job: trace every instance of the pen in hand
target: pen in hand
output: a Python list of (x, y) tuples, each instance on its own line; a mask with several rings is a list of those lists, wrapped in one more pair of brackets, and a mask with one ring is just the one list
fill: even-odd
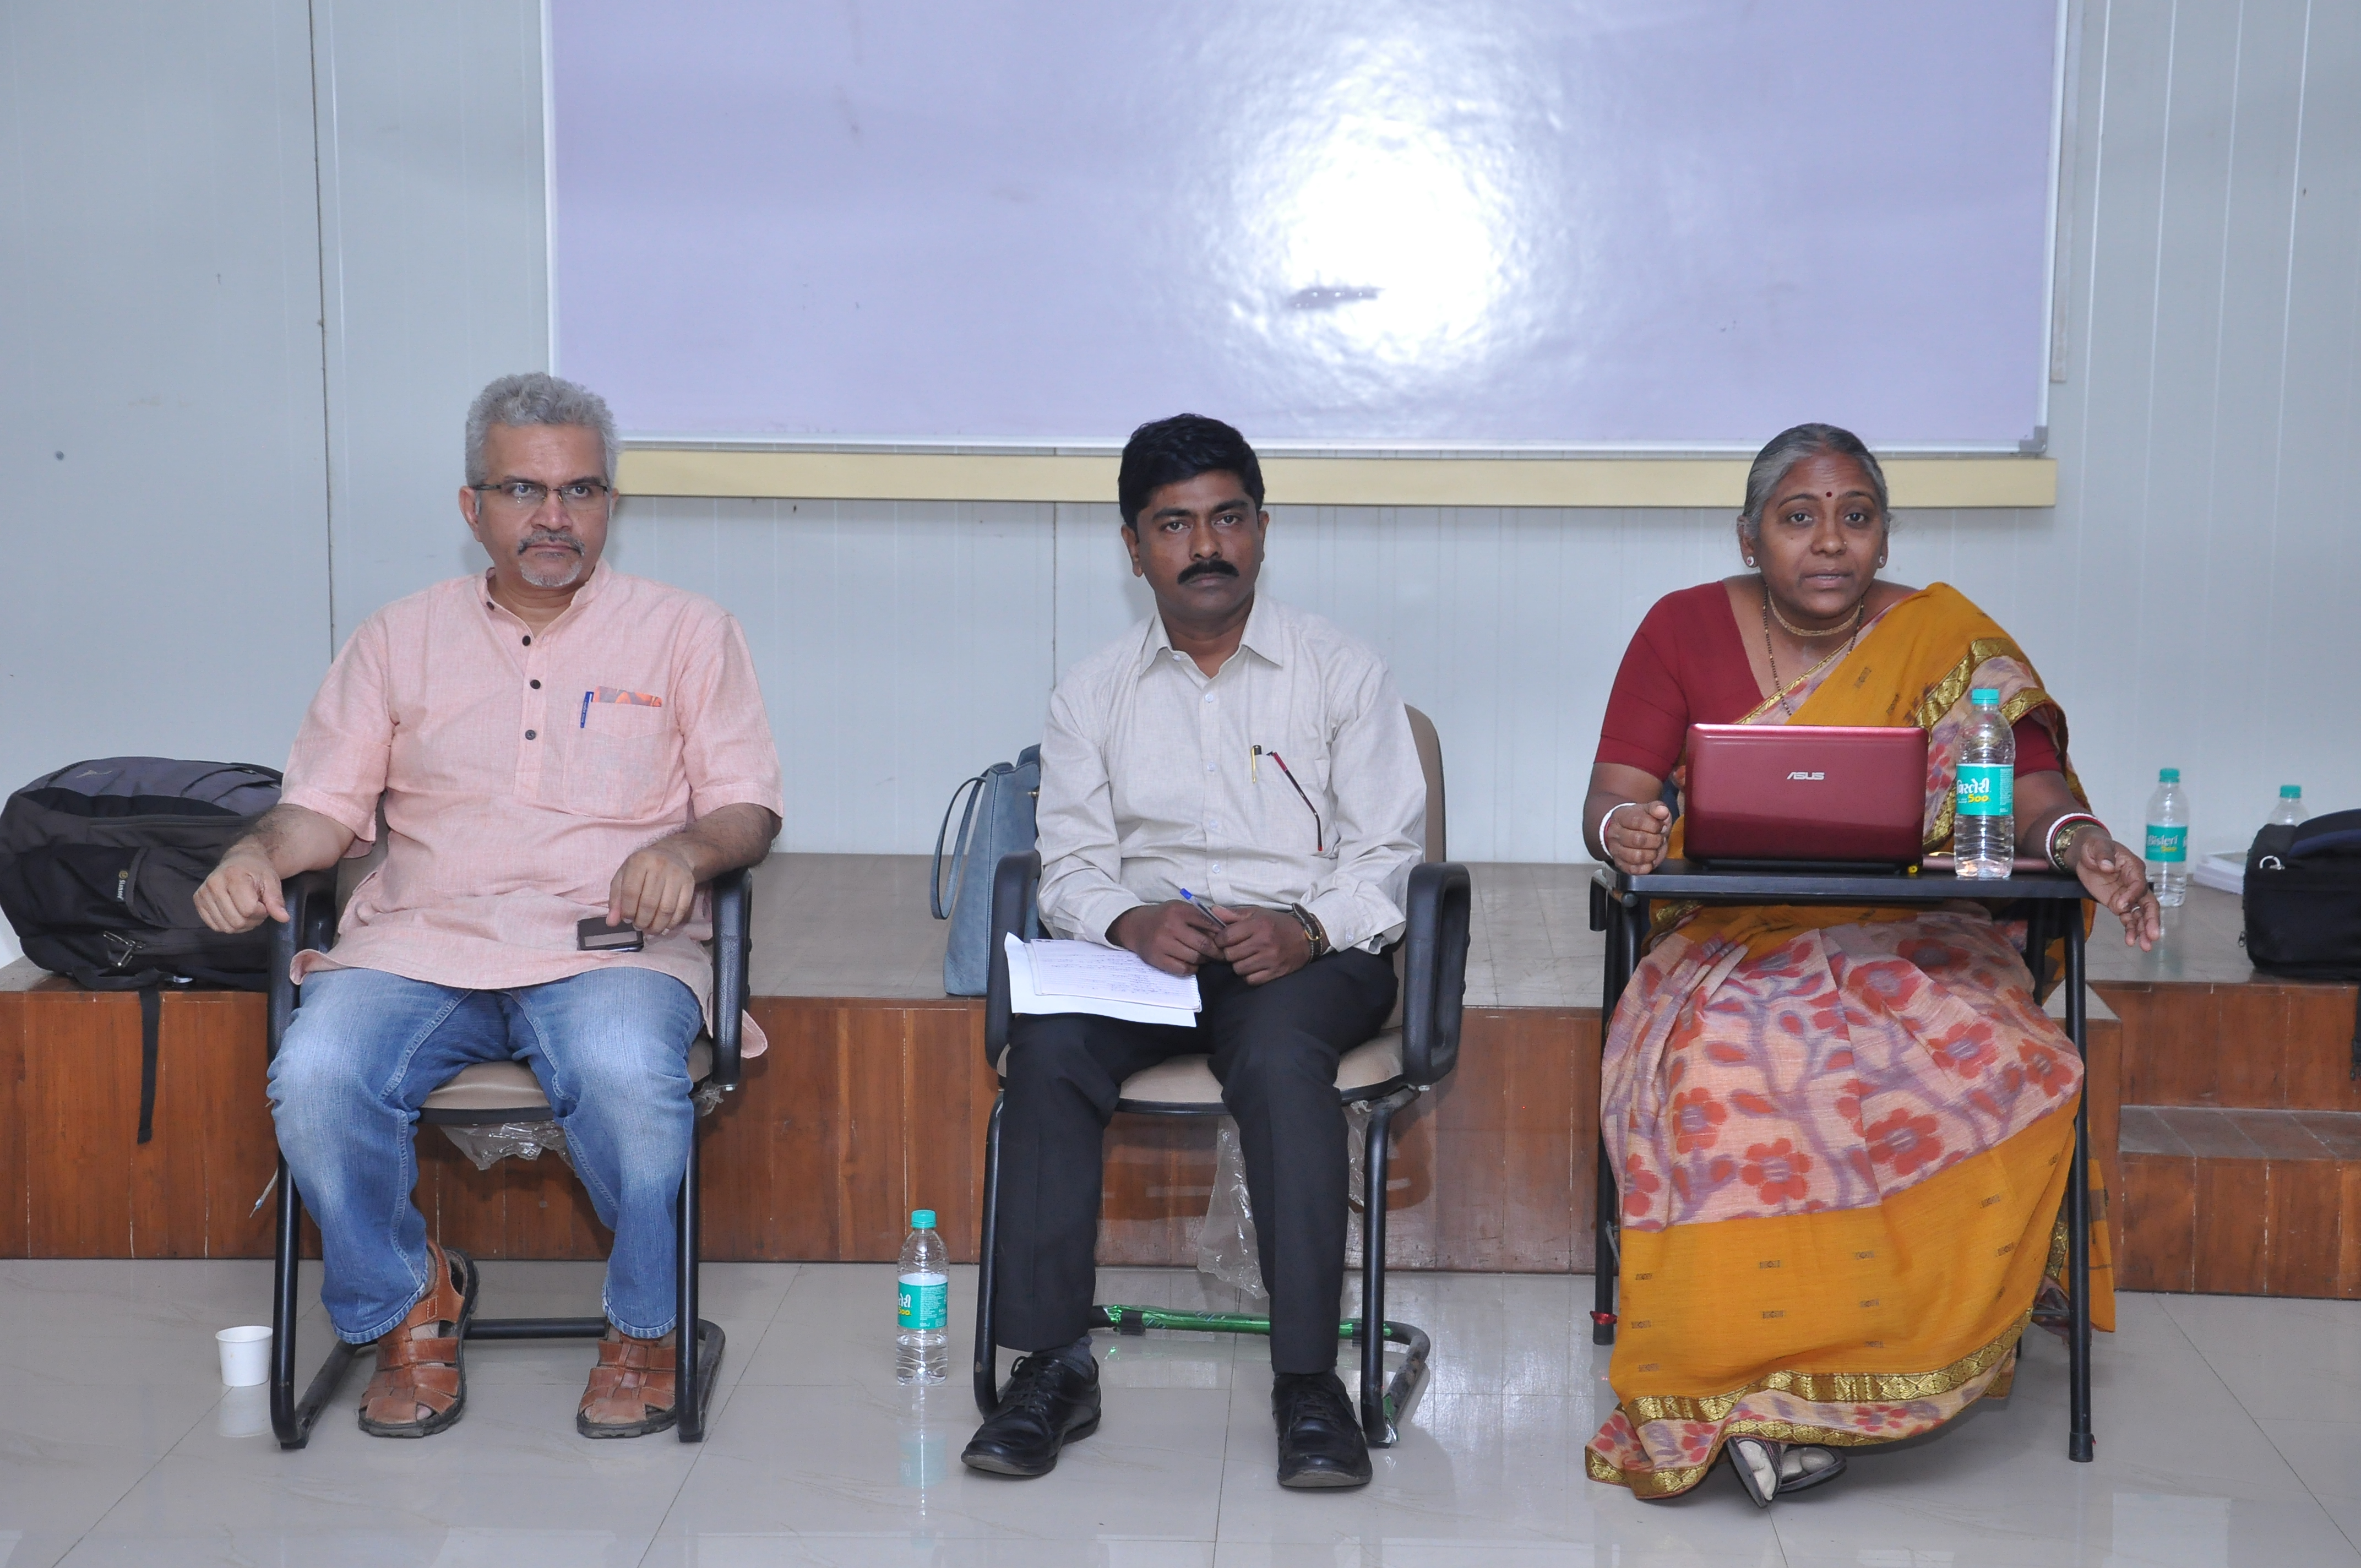
[(1225, 931), (1228, 924), (1217, 915), (1204, 903), (1196, 899), (1190, 890), (1182, 887), (1180, 892), (1181, 899), (1213, 921), (1216, 931)]

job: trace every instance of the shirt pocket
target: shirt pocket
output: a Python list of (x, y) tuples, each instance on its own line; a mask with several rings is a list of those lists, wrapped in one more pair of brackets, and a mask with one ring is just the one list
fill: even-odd
[(1257, 793), (1264, 832), (1264, 844), (1290, 852), (1334, 854), (1336, 827), (1330, 791), (1331, 758), (1326, 738), (1312, 731), (1289, 729), (1276, 744), (1266, 743), (1257, 769), (1259, 786)]
[(677, 748), (670, 709), (647, 706), (591, 701), (584, 706), (572, 736), (557, 805), (575, 815), (645, 821), (660, 813), (674, 780)]

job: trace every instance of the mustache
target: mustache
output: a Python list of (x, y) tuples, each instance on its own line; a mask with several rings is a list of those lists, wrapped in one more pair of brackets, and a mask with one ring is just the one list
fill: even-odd
[(583, 546), (579, 540), (569, 534), (555, 531), (536, 529), (517, 546), (517, 554), (521, 555), (531, 549), (541, 546), (555, 546), (567, 549), (578, 555), (582, 554)]
[(1236, 566), (1225, 560), (1216, 556), (1194, 564), (1184, 569), (1179, 576), (1177, 582), (1184, 585), (1201, 576), (1216, 576), (1235, 577), (1239, 575)]

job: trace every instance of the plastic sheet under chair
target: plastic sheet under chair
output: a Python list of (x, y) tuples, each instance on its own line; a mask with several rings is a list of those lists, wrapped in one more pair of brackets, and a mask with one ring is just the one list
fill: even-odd
[[(1216, 1140), (1216, 1165), (1207, 1212), (1199, 1234), (1197, 1268), (1254, 1299), (1268, 1296), (1259, 1270), (1257, 1233), (1244, 1168), (1240, 1138), (1234, 1120), (1225, 1116), (1220, 1119)], [(1370, 1113), (1365, 1102), (1346, 1104), (1345, 1134), (1349, 1168), (1347, 1266), (1356, 1267), (1361, 1259), (1365, 1143)]]
[(545, 1151), (555, 1154), (572, 1168), (562, 1129), (553, 1121), (489, 1124), (443, 1124), (442, 1131), (479, 1170), (485, 1170), (504, 1157), (518, 1157), (533, 1161)]
[[(512, 1119), (496, 1123), (440, 1123), (445, 1136), (482, 1171), (504, 1157), (535, 1159), (546, 1150), (572, 1166), (562, 1128), (544, 1114), (550, 1106), (531, 1069), (517, 1060), (475, 1064), (460, 1071), (429, 1095), (423, 1109), (429, 1113), (513, 1112)], [(701, 1036), (692, 1046), (686, 1063), (695, 1086), (691, 1096), (697, 1116), (707, 1116), (719, 1105), (723, 1090), (710, 1080), (713, 1047)]]
[(1198, 1269), (1253, 1299), (1262, 1299), (1267, 1294), (1259, 1269), (1257, 1236), (1244, 1168), (1240, 1136), (1234, 1119), (1224, 1115), (1218, 1124), (1213, 1190), (1198, 1243)]

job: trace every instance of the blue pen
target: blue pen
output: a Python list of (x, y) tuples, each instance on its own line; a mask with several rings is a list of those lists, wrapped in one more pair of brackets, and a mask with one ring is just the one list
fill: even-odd
[(577, 729), (587, 729), (587, 718), (588, 708), (593, 699), (595, 693), (587, 689), (581, 706), (581, 714), (577, 723)]
[(1220, 927), (1225, 928), (1227, 923), (1199, 901), (1195, 899), (1193, 894), (1186, 888), (1180, 889), (1180, 897), (1203, 912)]

